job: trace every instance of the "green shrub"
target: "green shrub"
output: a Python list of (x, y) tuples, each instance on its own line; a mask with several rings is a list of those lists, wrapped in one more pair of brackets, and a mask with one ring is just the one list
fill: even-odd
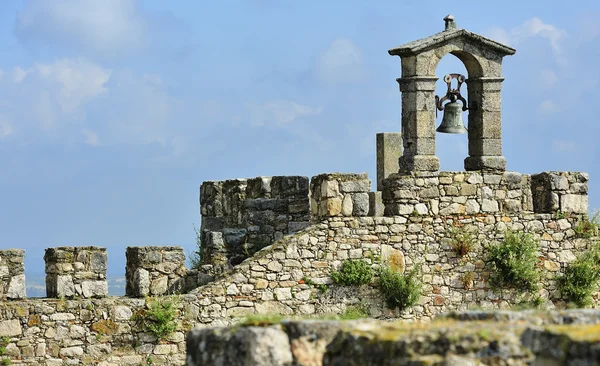
[(176, 305), (174, 301), (170, 299), (162, 299), (150, 303), (148, 310), (134, 314), (133, 319), (143, 330), (151, 332), (158, 340), (162, 341), (166, 339), (177, 329), (176, 314)]
[(499, 288), (509, 287), (524, 291), (533, 291), (538, 289), (538, 285), (540, 278), (540, 273), (537, 267), (537, 256), (538, 244), (531, 235), (523, 232), (515, 233), (507, 232), (503, 242), (489, 248), (488, 260), (491, 264), (491, 273), (490, 282), (492, 287)]
[(403, 274), (389, 267), (382, 267), (379, 272), (379, 287), (386, 301), (387, 306), (392, 309), (398, 307), (402, 311), (414, 305), (419, 301), (421, 294), (421, 284), (417, 281), (418, 271), (417, 267), (406, 274)]
[(335, 272), (331, 273), (331, 277), (336, 283), (346, 285), (361, 285), (369, 283), (372, 280), (374, 272), (371, 265), (361, 260), (345, 260), (342, 264), (340, 270)]
[(599, 213), (595, 213), (591, 219), (580, 219), (574, 228), (577, 237), (582, 238), (590, 238), (594, 236), (598, 235), (600, 224), (598, 221), (598, 217)]
[(458, 229), (453, 228), (450, 232), (451, 242), (452, 249), (461, 257), (468, 255), (473, 249), (475, 243), (475, 239), (472, 233), (469, 232), (462, 228)]
[(575, 304), (579, 307), (584, 307), (592, 303), (591, 297), (597, 287), (598, 280), (600, 279), (600, 252), (595, 248), (584, 253), (567, 267), (564, 275), (558, 278), (558, 286), (563, 296)]

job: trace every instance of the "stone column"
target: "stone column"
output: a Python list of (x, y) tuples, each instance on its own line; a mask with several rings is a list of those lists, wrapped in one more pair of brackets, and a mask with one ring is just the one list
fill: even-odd
[(482, 77), (478, 78), (470, 78), (466, 80), (468, 87), (468, 96), (469, 108), (475, 108), (468, 111), (468, 123), (469, 155), (464, 162), (465, 170), (470, 171), (477, 170), (498, 171), (502, 171), (506, 170), (506, 159), (502, 155), (502, 138), (501, 134), (502, 130), (501, 115), (501, 86), (504, 79), (499, 77)]
[(107, 257), (106, 248), (90, 246), (86, 247), (59, 247), (46, 249), (44, 254), (46, 277), (46, 287), (47, 297), (54, 298), (58, 298), (79, 296), (84, 298), (97, 297), (103, 297), (108, 295), (108, 286), (106, 278), (107, 262)]
[(188, 270), (185, 266), (185, 255), (182, 247), (172, 246), (147, 246), (143, 247), (127, 247), (126, 252), (126, 296), (143, 297), (149, 295), (162, 295), (178, 293), (183, 291)]
[(0, 250), (0, 299), (20, 299), (26, 297), (24, 268), (24, 250), (16, 249), (8, 249), (6, 250)]
[(377, 164), (377, 191), (383, 191), (383, 180), (387, 178), (391, 174), (397, 173), (399, 168), (398, 163), (399, 159), (402, 155), (402, 133), (377, 133), (376, 136)]
[(357, 174), (333, 173), (326, 173), (312, 177), (310, 184), (311, 186), (311, 210), (312, 218), (319, 220), (326, 217), (345, 216), (367, 216), (369, 213), (369, 194), (371, 182), (368, 178), (367, 173)]
[[(434, 94), (437, 77), (425, 76), (404, 76), (398, 80), (400, 87), (402, 102), (402, 126), (403, 154), (399, 161), (399, 170), (400, 174), (416, 171), (439, 171), (439, 159), (435, 154), (435, 107)], [(403, 76), (405, 71), (404, 58), (403, 60)]]

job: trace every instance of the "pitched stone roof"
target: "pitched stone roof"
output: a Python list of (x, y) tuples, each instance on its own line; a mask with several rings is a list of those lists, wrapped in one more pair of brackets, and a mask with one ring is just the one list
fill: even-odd
[(463, 38), (469, 41), (478, 43), (494, 52), (504, 55), (512, 55), (517, 51), (513, 48), (505, 45), (498, 42), (482, 36), (468, 31), (464, 29), (448, 29), (425, 38), (413, 41), (392, 49), (387, 52), (391, 55), (395, 55), (400, 56), (417, 54), (440, 46), (449, 41), (456, 38)]

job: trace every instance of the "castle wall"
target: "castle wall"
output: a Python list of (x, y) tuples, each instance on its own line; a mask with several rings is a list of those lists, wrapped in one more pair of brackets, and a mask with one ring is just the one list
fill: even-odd
[[(499, 309), (517, 305), (530, 298), (510, 290), (494, 291), (489, 288), (489, 268), (485, 261), (486, 248), (504, 237), (505, 230), (529, 232), (540, 241), (539, 256), (543, 277), (539, 294), (547, 301), (546, 307), (564, 307), (565, 303), (556, 289), (556, 278), (577, 255), (588, 247), (588, 240), (577, 238), (574, 228), (580, 218), (574, 215), (563, 218), (550, 214), (519, 213), (512, 215), (495, 214), (434, 216), (405, 215), (392, 217), (329, 217), (264, 249), (207, 285), (198, 288), (185, 295), (174, 296), (177, 312), (177, 329), (168, 341), (158, 342), (133, 319), (132, 315), (146, 313), (150, 302), (166, 298), (137, 299), (124, 297), (72, 300), (38, 299), (0, 302), (0, 337), (9, 337), (6, 355), (15, 365), (34, 361), (42, 365), (84, 364), (96, 360), (102, 365), (141, 364), (151, 357), (153, 364), (182, 364), (185, 352), (184, 334), (192, 326), (211, 326), (232, 324), (249, 314), (318, 315), (341, 313), (350, 305), (364, 305), (373, 318), (429, 319), (443, 312), (472, 308)], [(423, 292), (418, 304), (404, 312), (387, 308), (375, 283), (361, 286), (340, 286), (332, 282), (330, 275), (346, 259), (362, 259), (376, 268), (392, 258), (407, 270), (421, 265)], [(465, 257), (459, 257), (450, 246), (450, 229), (458, 226), (476, 233), (478, 245)], [(460, 277), (468, 271), (474, 274), (472, 283), (465, 285)]]
[[(565, 303), (556, 289), (555, 279), (578, 254), (587, 248), (588, 240), (577, 238), (574, 228), (581, 217), (573, 215), (559, 218), (551, 214), (518, 213), (513, 215), (495, 214), (432, 216), (406, 215), (390, 217), (329, 217), (279, 241), (273, 245), (262, 250), (210, 283), (183, 295), (175, 296), (178, 327), (171, 339), (163, 343), (158, 342), (132, 318), (133, 314), (145, 314), (150, 302), (164, 298), (137, 299), (124, 297), (72, 300), (38, 299), (0, 302), (0, 337), (9, 337), (6, 355), (15, 365), (34, 361), (42, 365), (83, 364), (96, 360), (102, 365), (140, 364), (151, 356), (153, 364), (181, 364), (185, 353), (184, 334), (192, 325), (211, 326), (232, 324), (248, 314), (318, 315), (341, 313), (349, 306), (362, 304), (374, 318), (430, 319), (439, 313), (476, 307), (489, 309), (508, 308), (528, 300), (528, 296), (519, 295), (512, 290), (494, 291), (489, 288), (489, 268), (485, 261), (487, 247), (503, 238), (506, 230), (529, 232), (540, 241), (539, 258), (543, 276), (540, 293), (548, 307), (564, 307)], [(346, 259), (362, 259), (376, 268), (392, 258), (407, 270), (421, 265), (423, 292), (418, 304), (404, 312), (387, 308), (375, 283), (361, 286), (340, 286), (332, 282), (330, 275)], [(478, 245), (465, 257), (459, 257), (450, 246), (450, 229), (459, 226), (476, 233)], [(467, 272), (473, 272), (473, 282), (465, 286), (460, 277)]]

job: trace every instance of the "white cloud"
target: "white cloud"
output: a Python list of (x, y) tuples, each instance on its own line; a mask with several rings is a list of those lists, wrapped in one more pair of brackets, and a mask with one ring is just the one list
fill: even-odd
[(317, 66), (317, 77), (321, 80), (330, 83), (338, 83), (357, 82), (364, 79), (363, 57), (361, 51), (351, 40), (344, 38), (340, 38), (333, 41), (327, 49), (321, 54), (319, 62)]
[(249, 103), (245, 105), (250, 114), (250, 118), (253, 124), (258, 126), (267, 125), (287, 125), (294, 122), (301, 117), (320, 114), (322, 111), (322, 107), (312, 107), (291, 101), (280, 100), (278, 101), (271, 101), (259, 105)]
[(550, 44), (557, 62), (563, 64), (567, 63), (564, 54), (563, 43), (567, 36), (567, 32), (551, 24), (544, 23), (540, 18), (533, 17), (520, 25), (509, 30), (497, 27), (489, 29), (486, 33), (491, 38), (503, 43), (516, 46), (532, 38), (541, 38), (547, 40)]
[(544, 113), (548, 113), (556, 111), (557, 107), (556, 107), (555, 103), (550, 100), (545, 100), (540, 104), (539, 108), (540, 112)]
[(28, 0), (23, 9), (17, 14), (16, 29), (16, 36), (23, 41), (33, 40), (48, 44), (66, 44), (85, 49), (98, 54), (109, 52), (115, 52), (138, 47), (144, 41), (145, 25), (136, 7), (135, 0), (51, 0)]
[(27, 67), (15, 67), (0, 80), (0, 101), (4, 101), (2, 112), (12, 121), (18, 121), (18, 124), (0, 124), (0, 133), (5, 135), (15, 133), (22, 139), (38, 138), (43, 136), (50, 137), (55, 141), (69, 142), (80, 141), (90, 145), (122, 143), (131, 144), (169, 141), (172, 136), (167, 129), (173, 102), (159, 76), (150, 74), (140, 75), (124, 70), (109, 70), (83, 59), (64, 59), (49, 63), (40, 63)]
[(62, 122), (72, 119), (82, 119), (85, 115), (83, 106), (91, 100), (106, 92), (105, 85), (110, 77), (110, 71), (83, 59), (62, 59), (49, 64), (39, 63), (26, 69), (17, 66), (7, 73), (8, 77), (0, 79), (0, 95), (11, 101), (7, 109), (11, 111), (12, 120), (20, 121), (19, 126), (29, 121), (44, 129), (52, 129)]
[(96, 146), (99, 145), (99, 139), (96, 133), (88, 129), (84, 128), (81, 132), (84, 136), (85, 140), (85, 143), (92, 146)]

